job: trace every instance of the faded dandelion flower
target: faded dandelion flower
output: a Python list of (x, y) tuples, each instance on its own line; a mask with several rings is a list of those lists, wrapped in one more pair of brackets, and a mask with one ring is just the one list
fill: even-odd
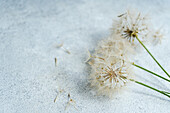
[(128, 76), (129, 76), (131, 72), (130, 67), (131, 66), (127, 64), (129, 63), (125, 63), (125, 61), (121, 59), (115, 57), (111, 55), (109, 56), (111, 57), (105, 57), (97, 56), (97, 54), (94, 58), (94, 62), (95, 63), (91, 64), (92, 68), (92, 72), (90, 76), (92, 81), (91, 80), (91, 85), (97, 88), (100, 95), (101, 94), (111, 96), (114, 91), (119, 89), (126, 84)]
[(144, 16), (140, 13), (138, 13), (134, 11), (130, 11), (128, 10), (127, 12), (123, 14), (118, 16), (119, 19), (117, 21), (116, 19), (114, 23), (113, 24), (113, 29), (112, 27), (113, 33), (114, 34), (118, 34), (122, 37), (128, 39), (133, 45), (136, 37), (137, 36), (138, 36), (142, 38), (142, 39), (146, 39), (151, 32), (151, 29), (150, 24), (148, 20), (148, 15)]
[(125, 59), (130, 56), (130, 55), (135, 53), (134, 50), (130, 44), (131, 43), (128, 43), (126, 39), (120, 38), (120, 36), (115, 34), (111, 36), (106, 39), (103, 40), (99, 42), (98, 47), (96, 49), (96, 53), (99, 54), (105, 55), (105, 57), (111, 57), (109, 56), (113, 57), (112, 56), (119, 58)]
[(153, 33), (153, 37), (152, 41), (155, 45), (159, 43), (160, 45), (161, 43), (161, 42), (164, 37), (163, 32), (162, 34), (160, 29), (159, 29)]

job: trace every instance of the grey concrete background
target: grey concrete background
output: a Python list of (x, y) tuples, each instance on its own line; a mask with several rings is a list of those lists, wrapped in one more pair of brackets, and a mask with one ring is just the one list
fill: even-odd
[[(167, 97), (143, 87), (132, 83), (127, 84), (124, 91), (120, 92), (111, 99), (101, 96), (95, 96), (95, 91), (89, 88), (88, 78), (90, 71), (90, 67), (86, 64), (84, 62), (88, 56), (87, 53), (87, 49), (93, 51), (100, 40), (109, 35), (112, 23), (112, 19), (129, 8), (135, 8), (144, 13), (149, 12), (152, 18), (153, 25), (157, 28), (163, 25), (164, 32), (166, 38), (163, 40), (161, 45), (153, 46), (148, 44), (148, 47), (169, 73), (170, 67), (170, 37), (169, 39), (170, 33), (170, 1), (166, 0), (55, 0), (0, 0), (0, 113), (57, 113), (61, 112), (76, 113), (169, 113), (170, 101)], [(138, 69), (134, 68), (136, 79), (158, 88), (170, 91), (169, 84), (159, 79), (154, 77), (149, 74)], [(148, 54), (144, 51), (137, 53), (135, 62), (167, 77), (152, 60)], [(69, 106), (65, 111), (65, 107), (68, 100), (67, 94), (70, 93), (72, 99), (76, 101), (76, 110), (73, 106)], [(68, 54), (61, 49), (57, 49), (55, 46), (64, 42), (64, 47), (68, 49), (72, 54)], [(54, 104), (54, 100), (60, 88), (66, 90), (60, 95)], [(57, 57), (58, 61), (57, 67), (55, 67), (54, 58)]]

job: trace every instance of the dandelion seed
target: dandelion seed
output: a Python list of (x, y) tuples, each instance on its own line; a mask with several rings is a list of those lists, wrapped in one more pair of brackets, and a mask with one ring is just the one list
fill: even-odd
[(63, 48), (66, 53), (71, 54), (70, 51), (63, 47)]
[(54, 104), (58, 98), (58, 95), (57, 95), (54, 100)]
[(57, 66), (57, 58), (55, 58), (55, 66)]
[(78, 110), (76, 106), (76, 102), (70, 97), (70, 93), (68, 93), (68, 100), (67, 104), (65, 108), (66, 111), (67, 109), (70, 105), (74, 106), (75, 109)]
[(126, 13), (122, 14), (117, 17), (121, 17), (125, 15)]
[(57, 95), (54, 100), (54, 104), (56, 102), (60, 94), (64, 92), (64, 89), (59, 89), (59, 91), (57, 91)]
[(88, 57), (85, 62), (86, 64), (92, 57), (91, 52), (90, 54), (89, 50), (87, 50), (88, 54)]
[(93, 65), (94, 63), (94, 59), (93, 59), (87, 63), (90, 65)]
[(63, 47), (63, 43), (62, 43), (58, 45), (57, 44), (56, 48), (60, 48)]
[(58, 45), (57, 44), (56, 48), (62, 48), (66, 53), (71, 54), (71, 52), (67, 49), (63, 47), (63, 43)]

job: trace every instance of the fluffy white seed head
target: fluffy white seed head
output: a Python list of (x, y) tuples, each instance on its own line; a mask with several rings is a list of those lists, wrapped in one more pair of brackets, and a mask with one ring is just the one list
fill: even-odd
[(127, 39), (131, 42), (134, 43), (136, 35), (142, 39), (146, 39), (149, 35), (151, 33), (152, 29), (150, 25), (150, 23), (147, 15), (144, 16), (140, 13), (135, 12), (137, 11), (129, 11), (129, 10), (123, 14), (118, 16), (118, 20), (114, 21), (112, 29), (113, 33), (113, 34), (117, 34), (122, 35), (120, 36)]
[(156, 30), (158, 31), (154, 31), (152, 37), (153, 37), (151, 41), (152, 41), (154, 45), (161, 44), (162, 39), (164, 38), (164, 34), (162, 33), (160, 29)]
[(135, 53), (133, 48), (129, 42), (125, 39), (121, 37), (120, 36), (120, 35), (115, 34), (111, 36), (110, 36), (107, 38), (103, 40), (102, 40), (99, 42), (97, 47), (95, 51), (97, 54), (101, 54), (105, 56), (106, 57), (112, 57), (112, 56), (116, 57), (120, 59), (120, 58), (124, 60), (128, 60), (128, 56), (129, 57), (133, 54)]
[(123, 60), (113, 56), (108, 57), (96, 56), (94, 58), (94, 63), (90, 66), (92, 66), (91, 81), (92, 86), (96, 87), (99, 93), (102, 94), (111, 96), (114, 91), (121, 88), (121, 87), (125, 85), (129, 76), (132, 71), (130, 69), (130, 64), (127, 63)]

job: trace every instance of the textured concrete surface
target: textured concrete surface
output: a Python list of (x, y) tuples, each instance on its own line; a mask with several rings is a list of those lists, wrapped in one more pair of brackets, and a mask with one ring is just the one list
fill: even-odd
[[(94, 96), (95, 92), (89, 88), (88, 79), (90, 71), (90, 67), (86, 64), (84, 62), (88, 56), (87, 53), (87, 49), (93, 51), (100, 40), (109, 35), (109, 30), (112, 24), (112, 19), (129, 8), (138, 8), (139, 11), (144, 12), (149, 12), (152, 18), (153, 25), (157, 27), (163, 26), (166, 37), (162, 42), (162, 44), (156, 46), (148, 45), (148, 47), (163, 66), (164, 68), (170, 72), (170, 45), (169, 47), (170, 39), (170, 12), (170, 2), (165, 0), (99, 0), (58, 0), (54, 1), (50, 0), (0, 0), (0, 113), (60, 113), (58, 112), (79, 113), (168, 113), (170, 105), (170, 100), (166, 97), (160, 94), (138, 85), (130, 83), (126, 86), (124, 91), (120, 92), (111, 99), (100, 96)], [(149, 74), (138, 69), (134, 68), (137, 79), (148, 84), (164, 90), (170, 91), (169, 84), (159, 79), (154, 77)], [(137, 63), (161, 74), (166, 77), (166, 76), (144, 51), (141, 51), (135, 58)], [(66, 110), (65, 109), (68, 99), (67, 94), (70, 93), (72, 99), (76, 102), (75, 106), (68, 106)], [(63, 47), (69, 50), (72, 54), (68, 54), (62, 49), (57, 49), (56, 45), (64, 43)], [(64, 89), (64, 92), (60, 93), (55, 104), (54, 100), (60, 89)], [(57, 67), (55, 67), (54, 59), (56, 56), (58, 60)]]

